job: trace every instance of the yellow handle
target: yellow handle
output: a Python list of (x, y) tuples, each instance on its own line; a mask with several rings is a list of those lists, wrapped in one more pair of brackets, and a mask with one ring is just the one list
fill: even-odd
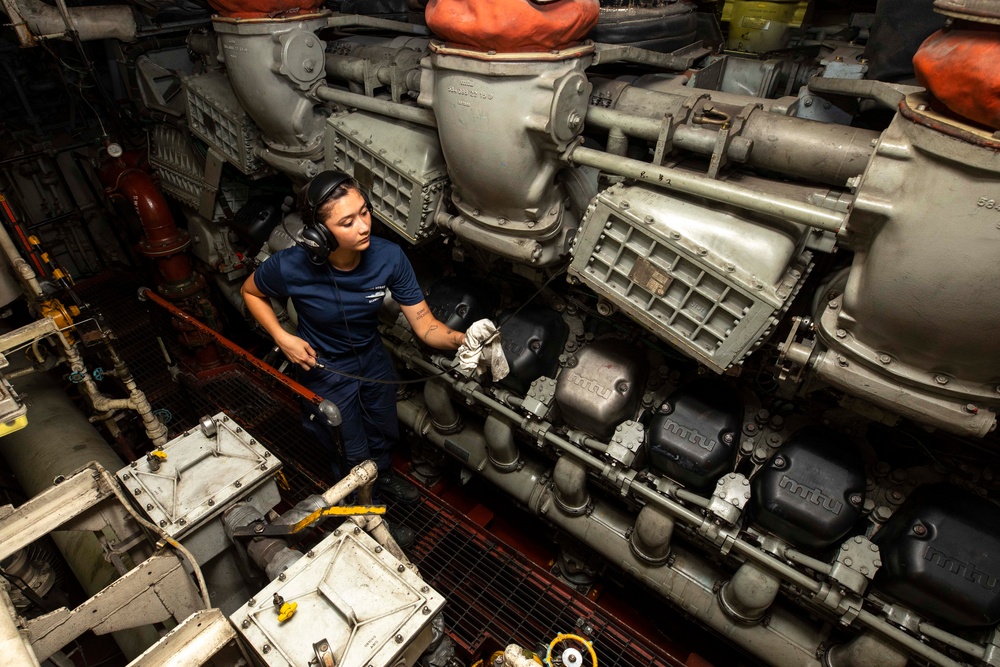
[(289, 603), (285, 603), (281, 605), (278, 615), (278, 619), (279, 623), (283, 623), (290, 619), (295, 613), (297, 609), (297, 602), (291, 602)]
[(151, 456), (161, 460), (161, 461), (165, 461), (167, 459), (167, 455), (164, 451), (160, 450), (154, 450), (149, 452), (149, 456)]

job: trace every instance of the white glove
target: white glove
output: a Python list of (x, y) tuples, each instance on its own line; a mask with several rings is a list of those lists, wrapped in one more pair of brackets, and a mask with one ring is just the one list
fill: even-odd
[(465, 341), (458, 349), (456, 357), (458, 361), (456, 368), (468, 375), (477, 370), (483, 374), (487, 368), (491, 370), (494, 381), (498, 381), (507, 376), (509, 372), (509, 366), (502, 350), (499, 332), (495, 324), (490, 319), (482, 319), (471, 324), (465, 333)]

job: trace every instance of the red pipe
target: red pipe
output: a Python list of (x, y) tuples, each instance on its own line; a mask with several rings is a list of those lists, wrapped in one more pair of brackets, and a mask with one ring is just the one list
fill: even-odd
[[(187, 231), (178, 228), (165, 198), (149, 173), (139, 166), (144, 160), (138, 151), (128, 151), (119, 158), (106, 164), (100, 175), (108, 193), (119, 192), (131, 203), (143, 227), (143, 235), (138, 244), (141, 253), (155, 262), (157, 289), (161, 295), (199, 313), (207, 322), (218, 324), (218, 313), (208, 298), (205, 279), (193, 270), (192, 261), (185, 251), (190, 244), (190, 237)], [(203, 370), (214, 368), (222, 364), (217, 345), (189, 325), (185, 320), (175, 317), (173, 324), (182, 343), (193, 350), (197, 366)]]
[(139, 293), (167, 311), (176, 319), (182, 321), (203, 335), (212, 339), (215, 343), (229, 351), (239, 358), (282, 384), (296, 394), (312, 404), (317, 406), (325, 399), (255, 357), (246, 350), (231, 341), (185, 312), (181, 310), (149, 288), (145, 288)]

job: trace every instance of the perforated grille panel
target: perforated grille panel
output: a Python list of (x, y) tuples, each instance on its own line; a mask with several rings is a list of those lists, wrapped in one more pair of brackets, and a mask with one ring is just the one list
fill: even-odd
[(198, 207), (200, 195), (203, 188), (203, 170), (187, 139), (181, 132), (163, 124), (156, 124), (153, 131), (150, 161), (160, 176), (160, 185), (163, 190), (180, 201), (194, 208)]
[(183, 78), (183, 85), (186, 92), (188, 121), (192, 132), (210, 145), (218, 149), (227, 160), (244, 174), (254, 175), (265, 170), (265, 166), (253, 153), (259, 142), (259, 131), (238, 101), (226, 74), (221, 72), (210, 72), (204, 74)]
[(368, 195), (375, 214), (412, 243), (419, 243), (433, 234), (433, 213), (446, 182), (446, 167), (435, 132), (397, 121), (391, 123), (381, 118), (360, 113), (329, 118), (326, 140), (326, 157), (328, 165), (353, 175)]
[(807, 252), (777, 287), (759, 279), (726, 257), (671, 228), (670, 212), (636, 210), (619, 190), (613, 189), (600, 195), (583, 223), (569, 272), (658, 335), (707, 365), (721, 371), (738, 362), (758, 344), (777, 320), (776, 314), (785, 308), (806, 274)]

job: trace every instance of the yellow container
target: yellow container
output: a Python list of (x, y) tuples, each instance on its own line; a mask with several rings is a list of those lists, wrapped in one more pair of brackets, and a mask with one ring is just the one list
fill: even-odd
[(780, 49), (786, 46), (790, 38), (790, 30), (801, 26), (809, 7), (809, 0), (791, 0), (763, 2), (744, 0), (727, 0), (723, 9), (722, 20), (729, 23), (727, 47), (732, 50), (761, 53)]

